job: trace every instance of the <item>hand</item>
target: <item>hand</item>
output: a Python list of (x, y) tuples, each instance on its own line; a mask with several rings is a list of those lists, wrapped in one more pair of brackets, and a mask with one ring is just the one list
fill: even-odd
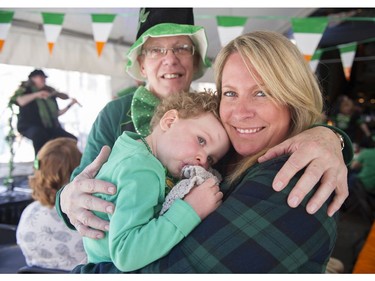
[(46, 99), (50, 97), (50, 93), (49, 92), (45, 90), (41, 90), (41, 91), (36, 92), (36, 97), (42, 99)]
[(309, 201), (306, 207), (308, 213), (313, 214), (318, 210), (329, 197), (334, 190), (335, 195), (327, 210), (328, 215), (331, 216), (340, 208), (345, 200), (348, 196), (347, 169), (342, 155), (340, 142), (336, 135), (329, 129), (324, 127), (315, 127), (299, 134), (268, 150), (267, 153), (258, 159), (259, 162), (263, 162), (275, 157), (288, 153), (293, 153), (288, 160), (280, 170), (273, 181), (273, 186), (274, 190), (278, 191), (283, 189), (297, 172), (307, 166), (306, 170), (291, 192), (288, 198), (288, 203), (290, 207), (297, 207), (309, 191), (320, 181), (320, 185), (314, 195)]
[(220, 190), (214, 179), (210, 178), (200, 185), (195, 187), (185, 196), (184, 200), (191, 205), (201, 219), (202, 220), (205, 218), (217, 208), (221, 205), (223, 196), (223, 194)]
[(72, 98), (71, 101), (70, 105), (73, 106), (71, 105), (77, 104), (81, 107), (83, 106), (76, 100), (78, 99)]
[(72, 182), (65, 186), (61, 194), (60, 202), (62, 211), (69, 217), (70, 221), (81, 235), (95, 239), (99, 239), (104, 237), (103, 231), (109, 230), (109, 222), (101, 219), (94, 215), (90, 210), (100, 211), (106, 213), (113, 213), (114, 209), (113, 203), (108, 202), (91, 195), (91, 194), (95, 193), (116, 194), (116, 189), (114, 185), (110, 183), (95, 179), (94, 178), (101, 167), (107, 160), (111, 150), (108, 146), (104, 146), (99, 154), (94, 161), (83, 170), (80, 174), (76, 176)]

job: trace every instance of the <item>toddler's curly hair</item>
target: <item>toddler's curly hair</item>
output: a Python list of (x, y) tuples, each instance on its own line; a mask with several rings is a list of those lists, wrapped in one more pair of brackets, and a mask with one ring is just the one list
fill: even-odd
[(213, 113), (216, 118), (220, 121), (219, 114), (219, 105), (220, 101), (218, 95), (210, 89), (200, 92), (183, 92), (177, 93), (163, 99), (160, 104), (156, 108), (152, 119), (150, 125), (151, 130), (156, 126), (166, 112), (173, 109), (177, 110), (179, 118), (185, 119), (197, 117), (205, 113)]

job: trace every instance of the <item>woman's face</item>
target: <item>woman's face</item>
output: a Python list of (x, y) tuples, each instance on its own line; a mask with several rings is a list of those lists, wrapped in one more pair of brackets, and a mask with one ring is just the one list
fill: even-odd
[(264, 148), (274, 146), (286, 139), (291, 120), (290, 112), (286, 106), (277, 106), (260, 88), (249, 72), (240, 55), (236, 52), (229, 56), (224, 66), (222, 76), (222, 92), (220, 108), (220, 114), (223, 124), (236, 151), (239, 155), (244, 157), (256, 154)]
[[(138, 60), (141, 68), (142, 75), (147, 79), (150, 86), (150, 91), (160, 97), (165, 97), (183, 90), (188, 91), (193, 78), (194, 73), (197, 69), (197, 65), (193, 64), (197, 57), (193, 56), (178, 56), (174, 54), (172, 50), (168, 50), (167, 54), (159, 58), (154, 58), (144, 55), (140, 56)], [(183, 45), (193, 46), (191, 39), (187, 36), (171, 36), (173, 37), (148, 38), (143, 47), (143, 50), (155, 47), (171, 48)]]

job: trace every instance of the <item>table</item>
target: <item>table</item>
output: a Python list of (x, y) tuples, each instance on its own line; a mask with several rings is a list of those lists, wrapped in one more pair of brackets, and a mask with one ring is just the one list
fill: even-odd
[(0, 223), (15, 225), (17, 225), (23, 210), (28, 205), (33, 201), (31, 194), (31, 190), (28, 188), (19, 188), (15, 187), (13, 191), (8, 191), (0, 190)]

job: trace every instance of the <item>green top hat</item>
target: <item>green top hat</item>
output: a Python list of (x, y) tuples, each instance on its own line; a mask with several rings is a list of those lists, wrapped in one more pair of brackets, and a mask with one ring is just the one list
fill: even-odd
[(210, 60), (206, 58), (207, 53), (208, 43), (204, 28), (200, 26), (194, 26), (194, 21), (191, 8), (177, 8), (171, 9), (157, 8), (141, 9), (139, 20), (140, 24), (136, 42), (131, 46), (127, 54), (128, 61), (126, 66), (126, 70), (130, 76), (137, 80), (144, 81), (145, 79), (141, 74), (139, 65), (137, 58), (141, 53), (143, 44), (146, 42), (149, 37), (159, 37), (180, 36), (185, 35), (190, 37), (201, 58), (198, 69), (193, 78), (194, 80), (202, 77), (207, 67), (211, 66)]

